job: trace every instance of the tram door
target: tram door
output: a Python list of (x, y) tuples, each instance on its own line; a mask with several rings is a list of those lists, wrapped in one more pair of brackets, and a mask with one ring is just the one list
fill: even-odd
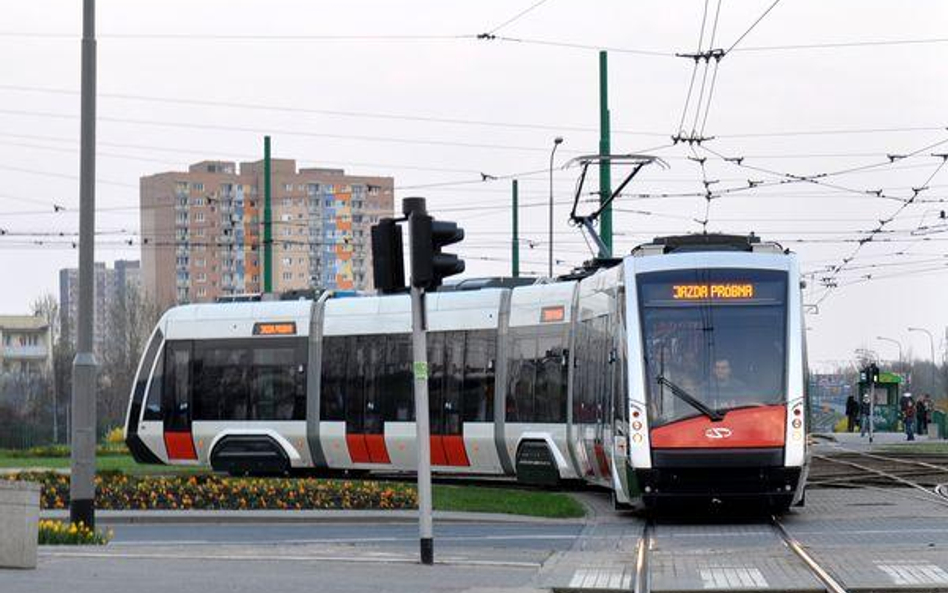
[(385, 387), (380, 379), (385, 362), (385, 338), (378, 336), (348, 336), (344, 352), (346, 356), (347, 376), (345, 415), (346, 427), (346, 442), (352, 463), (390, 463), (390, 458), (385, 444), (382, 394)]
[(188, 341), (173, 341), (168, 343), (165, 359), (165, 369), (162, 394), (163, 424), (164, 443), (169, 460), (197, 460), (193, 439), (191, 403), (191, 361), (192, 343)]
[(462, 406), (462, 397), (465, 361), (465, 347), (466, 331), (434, 332), (428, 334), (429, 388), (429, 398), (432, 465), (466, 467), (470, 465), (465, 449), (463, 437)]

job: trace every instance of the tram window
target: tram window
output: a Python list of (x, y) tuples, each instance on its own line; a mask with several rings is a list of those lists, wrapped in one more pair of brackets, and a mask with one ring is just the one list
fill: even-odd
[(145, 408), (143, 420), (148, 421), (158, 421), (162, 420), (162, 408), (161, 404), (162, 392), (162, 386), (164, 371), (164, 353), (161, 352), (154, 367), (154, 375), (151, 380), (145, 404)]
[(507, 397), (507, 422), (534, 422), (534, 393), (536, 382), (536, 367), (537, 345), (536, 328), (532, 327), (511, 329), (511, 353), (509, 371)]
[(364, 354), (365, 365), (363, 374), (364, 378), (363, 387), (364, 391), (363, 426), (364, 431), (369, 434), (382, 434), (383, 430), (382, 421), (382, 403), (384, 399), (382, 391), (383, 386), (381, 381), (385, 356), (385, 336), (359, 336), (357, 345)]
[(224, 341), (199, 342), (195, 348), (194, 367), (195, 372), (194, 387), (195, 398), (194, 405), (194, 417), (198, 420), (247, 420), (251, 386), (249, 374), (249, 350)]
[(495, 378), (494, 361), (496, 357), (496, 331), (485, 330), (466, 332), (466, 345), (463, 384), (463, 418), (465, 422), (489, 422), (493, 420), (493, 403), (495, 391)]
[(152, 368), (159, 351), (163, 336), (161, 330), (156, 330), (148, 344), (143, 357), (136, 377), (131, 405), (129, 423), (137, 423), (139, 418), (145, 395), (145, 390), (151, 375)]
[(414, 403), (413, 380), (411, 372), (412, 365), (411, 342), (411, 337), (405, 334), (378, 336), (386, 345), (385, 370), (380, 379), (383, 395), (383, 399), (386, 403), (385, 419), (396, 421), (414, 421)]
[(166, 430), (173, 431), (187, 430), (190, 417), (190, 363), (191, 343), (187, 341), (178, 341), (169, 343), (165, 361), (166, 365), (162, 407), (167, 411), (164, 417)]
[(429, 372), (428, 386), (429, 390), (429, 410), (431, 421), (431, 430), (433, 434), (441, 434), (440, 428), (442, 416), (441, 411), (443, 403), (445, 368), (444, 364), (445, 342), (445, 332), (434, 332), (427, 335), (427, 349)]
[(324, 337), (322, 347), (320, 405), (321, 403), (320, 418), (325, 421), (344, 421), (345, 403), (344, 395), (346, 386), (346, 369), (349, 346), (347, 337), (340, 336), (336, 337)]
[(292, 420), (305, 418), (305, 366), (298, 360), (296, 348), (259, 348), (253, 350), (252, 368), (253, 376), (251, 391), (251, 410), (250, 419), (259, 420)]
[(535, 421), (539, 422), (556, 423), (565, 422), (565, 417), (567, 382), (568, 371), (564, 331), (563, 327), (542, 327), (538, 336), (536, 362), (535, 411)]
[(345, 418), (348, 432), (362, 432), (363, 424), (362, 420), (363, 416), (362, 409), (365, 404), (364, 395), (364, 387), (366, 367), (366, 360), (365, 345), (368, 343), (365, 336), (350, 336), (346, 338), (348, 354), (346, 368), (344, 395), (345, 399)]

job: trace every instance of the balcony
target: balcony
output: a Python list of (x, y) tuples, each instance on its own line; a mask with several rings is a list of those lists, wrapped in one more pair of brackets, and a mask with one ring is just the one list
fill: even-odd
[(4, 345), (0, 351), (3, 359), (46, 359), (49, 354), (47, 347), (43, 345), (28, 346)]

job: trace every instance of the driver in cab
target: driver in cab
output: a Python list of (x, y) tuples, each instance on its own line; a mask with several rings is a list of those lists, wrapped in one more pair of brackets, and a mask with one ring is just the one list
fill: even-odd
[(725, 409), (737, 407), (742, 399), (747, 396), (747, 386), (741, 381), (734, 377), (730, 361), (726, 357), (715, 360), (712, 370), (712, 376), (710, 394), (716, 399), (714, 408)]

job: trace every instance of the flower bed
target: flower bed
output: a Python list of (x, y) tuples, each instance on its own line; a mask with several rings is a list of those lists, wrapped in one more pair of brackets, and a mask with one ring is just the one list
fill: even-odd
[(76, 524), (53, 520), (40, 520), (39, 525), (39, 531), (38, 544), (43, 545), (103, 545), (108, 543), (112, 536), (112, 532), (95, 531), (82, 523)]
[[(228, 510), (274, 509), (281, 510), (331, 509), (407, 509), (416, 507), (417, 501), (415, 489), (404, 484), (369, 481), (332, 480), (309, 478), (232, 478), (213, 475), (173, 476), (132, 476), (119, 473), (100, 473), (95, 477), (96, 493), (95, 508), (106, 510), (195, 509)], [(69, 476), (50, 472), (38, 473), (27, 472), (3, 477), (41, 483), (43, 487), (41, 505), (43, 509), (64, 509), (68, 507)]]

